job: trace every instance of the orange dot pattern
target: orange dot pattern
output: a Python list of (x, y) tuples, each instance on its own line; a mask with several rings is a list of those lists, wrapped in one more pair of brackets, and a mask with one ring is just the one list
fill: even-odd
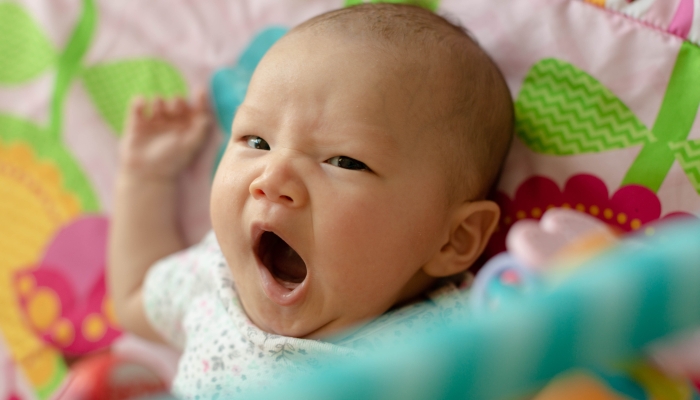
[[(595, 217), (602, 217), (612, 223), (616, 223), (623, 228), (630, 228), (624, 230), (637, 230), (641, 228), (643, 224), (641, 220), (637, 218), (630, 219), (626, 213), (622, 212), (616, 213), (610, 208), (604, 208), (601, 213), (601, 207), (597, 205), (593, 205), (587, 206), (581, 203), (577, 203), (573, 208), (580, 212), (587, 213)], [(539, 207), (533, 207), (530, 209), (520, 209), (515, 214), (515, 221), (527, 218), (532, 218), (539, 219), (543, 214), (543, 210)], [(502, 217), (502, 225), (509, 226), (515, 222), (511, 216), (506, 215)], [(572, 206), (568, 203), (564, 203), (559, 207), (572, 210)], [(545, 211), (555, 207), (552, 203), (545, 207)]]
[(98, 314), (89, 314), (83, 321), (81, 331), (82, 329), (82, 335), (88, 340), (94, 342), (99, 340), (103, 337), (107, 330), (107, 326), (102, 315)]
[(69, 346), (73, 341), (75, 337), (75, 331), (72, 322), (65, 318), (61, 318), (56, 324), (53, 330), (52, 335), (56, 342), (64, 346)]
[(32, 326), (42, 334), (48, 335), (58, 346), (67, 347), (73, 345), (76, 339), (76, 335), (80, 336), (90, 342), (98, 342), (104, 338), (110, 327), (118, 328), (111, 300), (107, 296), (103, 302), (100, 312), (91, 314), (84, 318), (80, 325), (76, 327), (75, 322), (62, 316), (62, 306), (60, 298), (51, 288), (38, 285), (35, 278), (28, 273), (17, 280), (17, 290), (21, 296), (25, 305), (26, 316)]

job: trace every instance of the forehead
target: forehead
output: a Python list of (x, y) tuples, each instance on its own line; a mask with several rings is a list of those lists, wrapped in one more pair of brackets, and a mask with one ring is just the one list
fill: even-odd
[(427, 73), (417, 73), (420, 68), (413, 59), (398, 51), (392, 52), (354, 38), (332, 33), (322, 35), (306, 32), (299, 32), (286, 37), (276, 44), (262, 60), (251, 81), (242, 110), (274, 110), (274, 115), (267, 116), (270, 123), (278, 123), (280, 119), (303, 120), (317, 128), (325, 124), (342, 125), (361, 125), (378, 131), (397, 140), (405, 141), (424, 129), (425, 119), (435, 105), (434, 99), (436, 94), (429, 83)]

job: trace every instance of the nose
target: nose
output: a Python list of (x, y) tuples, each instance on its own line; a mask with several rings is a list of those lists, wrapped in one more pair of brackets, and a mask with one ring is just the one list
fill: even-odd
[(267, 164), (262, 174), (252, 181), (249, 190), (254, 199), (259, 200), (266, 199), (269, 201), (290, 207), (298, 208), (304, 206), (308, 201), (308, 193), (305, 185), (295, 165), (295, 161), (292, 157), (278, 156), (267, 157)]

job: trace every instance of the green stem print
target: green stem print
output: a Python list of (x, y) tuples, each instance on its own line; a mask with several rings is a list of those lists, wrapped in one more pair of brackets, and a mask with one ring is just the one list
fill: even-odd
[(62, 142), (64, 106), (71, 86), (76, 79), (80, 79), (94, 102), (99, 112), (116, 134), (121, 134), (129, 101), (136, 95), (149, 96), (183, 96), (187, 94), (185, 81), (177, 70), (165, 61), (154, 59), (131, 59), (93, 65), (83, 65), (83, 60), (92, 42), (98, 20), (95, 0), (81, 0), (83, 5), (79, 19), (63, 51), (58, 55), (39, 27), (19, 5), (9, 2), (0, 2), (0, 84), (6, 85), (23, 83), (38, 76), (52, 66), (56, 67), (56, 76), (50, 102), (48, 125), (43, 127), (14, 116), (0, 114), (0, 140), (7, 142), (22, 141), (30, 144), (40, 158), (51, 160), (62, 172), (64, 186), (79, 198), (82, 212), (97, 212), (100, 208), (97, 197), (87, 177), (75, 158)]
[(685, 42), (681, 47), (662, 105), (653, 128), (649, 130), (614, 94), (587, 73), (564, 61), (556, 59), (543, 59), (531, 68), (526, 77), (515, 104), (516, 116), (516, 133), (532, 151), (558, 156), (600, 152), (642, 145), (642, 150), (622, 181), (622, 186), (633, 184), (642, 185), (655, 192), (660, 188), (675, 159), (680, 163), (696, 190), (700, 194), (700, 142), (686, 140), (700, 105), (700, 90), (687, 90), (700, 87), (700, 48)]
[(87, 51), (94, 32), (96, 16), (96, 12), (94, 0), (83, 0), (83, 9), (78, 24), (73, 32), (65, 49), (58, 59), (56, 79), (51, 103), (49, 128), (50, 140), (59, 141), (62, 125), (62, 121), (63, 105), (72, 80), (78, 72), (80, 68), (80, 62)]
[[(18, 84), (23, 83), (39, 75), (55, 63), (58, 65), (57, 77), (51, 101), (49, 124), (46, 128), (11, 115), (0, 114), (0, 140), (8, 143), (20, 141), (30, 144), (39, 157), (45, 160), (51, 160), (62, 172), (64, 186), (80, 200), (82, 211), (95, 212), (99, 210), (99, 203), (92, 187), (84, 172), (72, 155), (60, 140), (62, 104), (66, 95), (71, 76), (75, 68), (68, 55), (78, 53), (81, 57), (85, 50), (81, 50), (76, 37), (83, 37), (85, 49), (92, 33), (95, 15), (94, 6), (92, 0), (85, 0), (82, 16), (67, 48), (62, 54), (57, 56), (50, 43), (27, 13), (17, 4), (5, 2), (0, 3), (0, 71), (10, 71), (5, 73), (0, 73), (0, 84)], [(90, 18), (93, 22), (81, 22)]]
[[(688, 43), (684, 42), (679, 53), (675, 66), (657, 118), (652, 129), (654, 135), (658, 140), (653, 143), (646, 143), (624, 178), (621, 185), (636, 184), (643, 185), (654, 191), (658, 190), (672, 166), (677, 152), (683, 149), (682, 144), (687, 137), (691, 129), (700, 105), (700, 48)], [(680, 157), (685, 160), (693, 158), (691, 162), (700, 163), (700, 155), (693, 157)], [(689, 177), (693, 180), (692, 171)], [(681, 161), (682, 167), (685, 162)]]

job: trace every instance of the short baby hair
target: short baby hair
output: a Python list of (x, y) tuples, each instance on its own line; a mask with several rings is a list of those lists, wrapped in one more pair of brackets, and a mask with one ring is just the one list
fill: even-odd
[[(512, 98), (501, 73), (491, 59), (479, 46), (464, 27), (421, 7), (403, 4), (380, 3), (358, 5), (325, 13), (309, 20), (297, 27), (293, 31), (311, 30), (323, 32), (329, 30), (351, 35), (354, 39), (362, 40), (386, 53), (398, 52), (402, 55), (410, 55), (430, 73), (448, 81), (442, 83), (448, 92), (446, 104), (441, 104), (433, 110), (427, 110), (432, 125), (438, 131), (447, 133), (445, 143), (445, 170), (449, 203), (485, 198), (495, 183), (511, 142), (514, 116)], [(436, 75), (433, 65), (437, 62), (442, 63), (445, 70)]]

